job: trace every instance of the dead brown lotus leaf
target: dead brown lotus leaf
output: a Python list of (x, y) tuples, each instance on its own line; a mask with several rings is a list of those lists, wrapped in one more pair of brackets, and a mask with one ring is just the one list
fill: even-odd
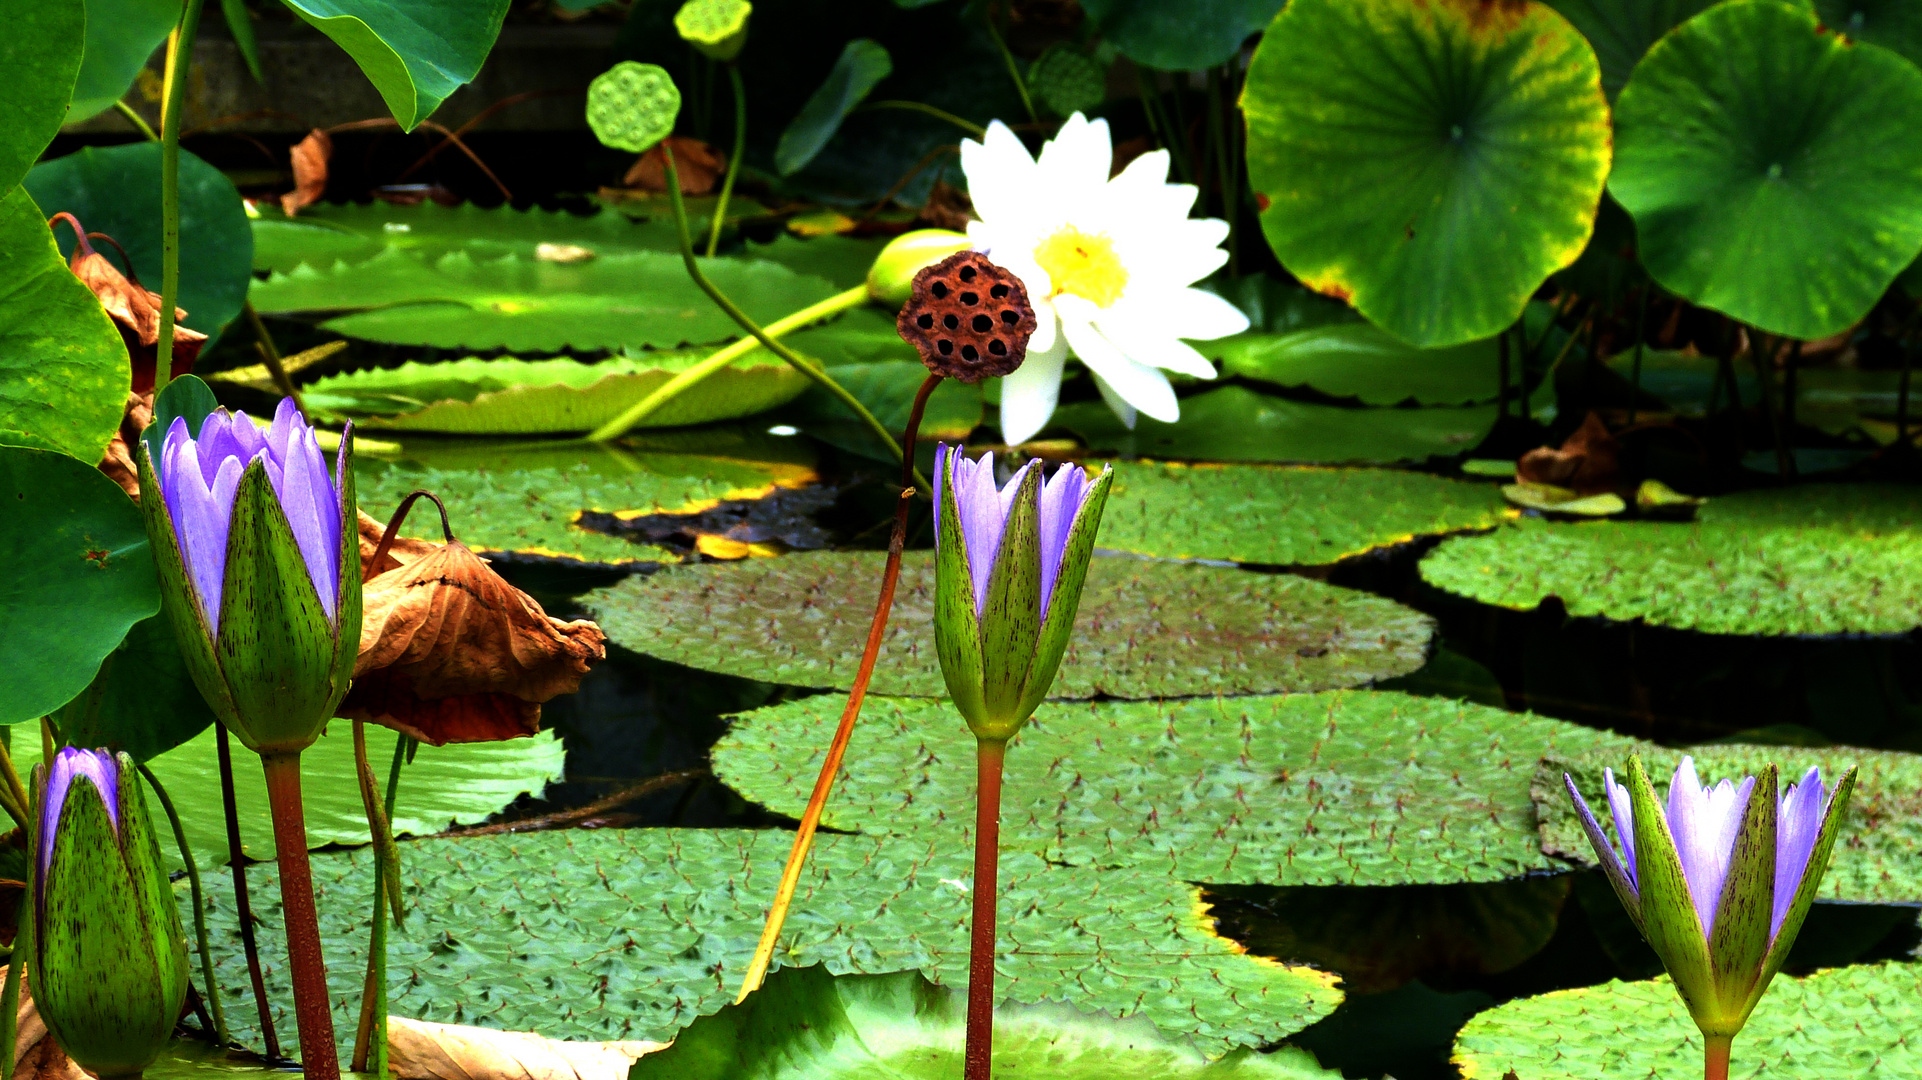
[[(713, 190), (726, 169), (725, 159), (713, 148), (700, 140), (676, 136), (663, 141), (673, 153), (681, 192), (685, 195), (704, 195)], [(655, 192), (666, 192), (665, 155), (660, 144), (638, 156), (622, 180), (626, 187)]]
[[(50, 1034), (30, 993), (31, 972), (22, 972), (16, 1017), (16, 1036), (13, 1051), (13, 1077), (17, 1080), (93, 1080), (90, 1076), (69, 1058)], [(0, 965), (0, 974), (7, 970)]]
[(98, 469), (119, 484), (133, 500), (138, 501), (140, 497), (137, 464), (133, 456), (139, 444), (141, 433), (152, 420), (153, 395), (151, 390), (145, 394), (129, 393), (121, 424), (110, 441)]
[(386, 525), (363, 511), (358, 511), (358, 535), (364, 577), (371, 578), (434, 553), (441, 546), (428, 540), (397, 536), (378, 564), (374, 565), (374, 558)]
[[(121, 333), (132, 361), (132, 389), (139, 394), (152, 392), (158, 348), (161, 296), (130, 280), (102, 254), (83, 242), (75, 246), (70, 266), (74, 275), (94, 293)], [(177, 307), (170, 378), (189, 374), (208, 335), (177, 325), (188, 313)]]
[(667, 1044), (637, 1040), (594, 1043), (553, 1040), (535, 1034), (420, 1021), (389, 1015), (389, 1064), (401, 1080), (625, 1080), (635, 1059), (662, 1048)]
[(332, 148), (331, 139), (325, 131), (314, 129), (290, 150), (295, 189), (281, 196), (282, 211), (289, 217), (295, 216), (300, 208), (311, 205), (321, 200), (327, 186)]
[(1529, 451), (1518, 460), (1516, 474), (1518, 482), (1548, 485), (1569, 489), (1583, 496), (1613, 491), (1619, 486), (1618, 444), (1597, 415), (1590, 411), (1580, 427), (1557, 449), (1544, 447)]
[(337, 715), (384, 724), (429, 743), (489, 741), (532, 735), (539, 731), (541, 703), (576, 689), (592, 664), (605, 656), (605, 634), (591, 621), (564, 622), (548, 617), (538, 603), (503, 580), (477, 555), (456, 541), (397, 559), (398, 565), (368, 580), (363, 587), (363, 625), (354, 681)]

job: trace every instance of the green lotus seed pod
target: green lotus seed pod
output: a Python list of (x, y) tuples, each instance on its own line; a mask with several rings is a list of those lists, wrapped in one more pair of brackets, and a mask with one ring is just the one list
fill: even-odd
[(681, 95), (667, 71), (657, 65), (623, 61), (595, 78), (588, 88), (586, 117), (590, 127), (601, 142), (609, 147), (636, 153), (645, 152), (671, 134), (681, 105)]
[(965, 234), (943, 229), (925, 229), (904, 233), (887, 244), (872, 264), (866, 282), (868, 293), (876, 301), (895, 307), (905, 304), (911, 295), (913, 278), (921, 270), (970, 245)]
[(677, 32), (700, 52), (717, 61), (731, 61), (739, 54), (746, 41), (747, 25), (753, 6), (746, 0), (688, 0), (679, 10), (674, 21)]

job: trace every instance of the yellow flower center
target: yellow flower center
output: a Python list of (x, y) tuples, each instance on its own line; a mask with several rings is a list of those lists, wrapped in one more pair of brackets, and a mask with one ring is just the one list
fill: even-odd
[(1085, 233), (1071, 226), (1065, 226), (1042, 241), (1034, 250), (1034, 260), (1049, 276), (1053, 284), (1053, 295), (1068, 293), (1080, 296), (1103, 308), (1110, 306), (1120, 297), (1128, 281), (1128, 273), (1115, 251), (1113, 242), (1107, 235)]

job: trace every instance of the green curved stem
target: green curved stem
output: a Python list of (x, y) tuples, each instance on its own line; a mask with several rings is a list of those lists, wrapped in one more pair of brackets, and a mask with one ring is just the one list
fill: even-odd
[(203, 996), (211, 1009), (217, 1044), (224, 1048), (228, 1043), (227, 1028), (213, 965), (200, 875), (182, 822), (172, 801), (156, 775), (142, 761), (136, 767), (154, 793), (172, 828), (188, 877), (193, 908), (196, 942), (201, 962), (203, 982)]
[(858, 112), (880, 109), (893, 109), (919, 112), (947, 122), (979, 138), (986, 138), (986, 128), (950, 112), (931, 105), (916, 101), (891, 99), (865, 103), (854, 111)]
[(986, 27), (1004, 62), (1031, 122), (1040, 123), (1026, 82), (1020, 72), (1014, 56), (1009, 48), (995, 23), (993, 10), (991, 5), (985, 13)]
[(709, 259), (715, 257), (732, 190), (740, 169), (744, 150), (746, 131), (746, 118), (744, 84), (736, 62), (730, 61), (726, 65), (731, 85), (735, 108), (735, 137), (728, 168), (713, 215), (706, 255)]
[[(770, 351), (825, 389), (853, 411), (897, 460), (911, 461), (888, 431), (858, 399), (824, 371), (774, 339), (713, 284), (700, 268), (693, 251), (685, 210), (671, 148), (663, 143), (666, 183), (675, 220), (685, 269), (697, 285), (726, 314)], [(932, 484), (915, 470), (915, 482), (925, 490), (932, 491)]]
[(142, 117), (123, 100), (116, 100), (113, 107), (137, 129), (140, 134), (149, 141), (155, 142), (160, 141), (160, 137)]
[(180, 234), (179, 165), (179, 140), (183, 117), (185, 91), (202, 0), (187, 0), (179, 22), (170, 36), (166, 55), (161, 140), (162, 162), (162, 217), (163, 239), (162, 293), (154, 385), (156, 397), (171, 378), (172, 348), (175, 335), (175, 313), (179, 290)]
[[(744, 355), (760, 347), (760, 341), (752, 337), (745, 337), (731, 343), (671, 379), (617, 417), (594, 430), (588, 437), (590, 441), (608, 441), (619, 437), (677, 397)], [(768, 336), (778, 338), (794, 330), (831, 317), (860, 304), (869, 297), (864, 285), (850, 289), (770, 323), (765, 329)]]

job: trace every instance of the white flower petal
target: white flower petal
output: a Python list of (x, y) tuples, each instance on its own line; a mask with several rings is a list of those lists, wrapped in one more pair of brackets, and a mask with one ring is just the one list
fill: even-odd
[(1133, 431), (1136, 427), (1138, 417), (1137, 410), (1118, 394), (1107, 381), (1095, 374), (1094, 380), (1102, 398), (1128, 430)]
[[(1028, 344), (1028, 354), (1031, 358), (1037, 353), (1044, 353), (1054, 349), (1062, 340), (1059, 334), (1059, 317), (1051, 301), (1042, 300), (1032, 304), (1035, 311), (1037, 327)], [(1029, 292), (1031, 298), (1038, 295), (1045, 295), (1030, 287)], [(1024, 285), (1028, 283), (1027, 278), (1023, 276)], [(1041, 272), (1044, 280), (1046, 272)]]
[(1106, 120), (1089, 121), (1078, 111), (1066, 121), (1053, 139), (1043, 146), (1038, 163), (1041, 181), (1051, 186), (1057, 195), (1085, 192), (1107, 183), (1112, 163), (1112, 144)]
[(1215, 293), (1195, 288), (1183, 288), (1156, 299), (1155, 308), (1176, 336), (1193, 340), (1211, 340), (1247, 331), (1251, 324), (1247, 316), (1233, 304)]
[(1027, 441), (1044, 428), (1057, 405), (1067, 347), (1066, 337), (1053, 333), (1052, 348), (1036, 350), (1032, 344), (1022, 365), (1001, 380), (1000, 423), (1005, 441), (1012, 446)]
[(1171, 421), (1178, 417), (1178, 405), (1167, 379), (1160, 371), (1129, 359), (1120, 349), (1093, 326), (1093, 319), (1101, 311), (1083, 298), (1065, 294), (1057, 299), (1057, 309), (1062, 317), (1062, 330), (1069, 344), (1090, 370), (1107, 381), (1116, 393), (1131, 405), (1155, 419)]
[(963, 140), (961, 144), (961, 163), (968, 182), (970, 195), (979, 216), (985, 221), (1010, 220), (1018, 218), (1038, 179), (1036, 164), (1020, 141), (1005, 124), (994, 120), (981, 142)]

